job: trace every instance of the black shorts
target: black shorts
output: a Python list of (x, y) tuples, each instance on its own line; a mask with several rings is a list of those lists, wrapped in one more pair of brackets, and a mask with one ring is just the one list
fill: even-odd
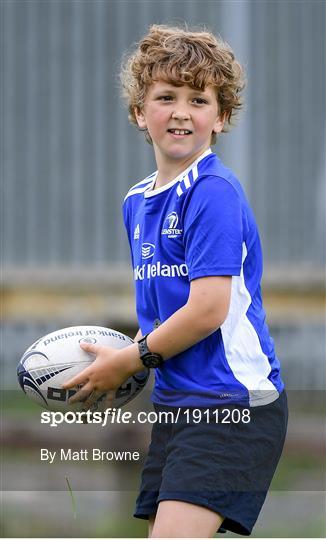
[[(154, 404), (157, 414), (161, 416), (153, 426), (150, 446), (143, 470), (140, 491), (136, 504), (134, 517), (145, 519), (156, 513), (159, 502), (165, 500), (179, 500), (206, 507), (220, 514), (225, 518), (219, 532), (231, 531), (243, 535), (250, 535), (261, 509), (282, 452), (286, 433), (288, 412), (286, 394), (284, 390), (277, 400), (267, 405), (248, 408), (236, 405), (197, 409), (168, 407)], [(161, 412), (168, 413), (165, 419)]]

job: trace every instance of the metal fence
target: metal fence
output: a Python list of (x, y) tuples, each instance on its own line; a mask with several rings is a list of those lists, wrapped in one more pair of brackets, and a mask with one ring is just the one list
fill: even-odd
[(151, 172), (155, 168), (150, 147), (136, 130), (128, 125), (127, 115), (119, 97), (118, 72), (123, 53), (144, 34), (151, 23), (187, 23), (191, 25), (205, 25), (229, 42), (246, 68), (248, 81), (246, 110), (240, 118), (238, 127), (219, 141), (216, 150), (241, 179), (257, 216), (267, 263), (271, 265), (322, 266), (324, 259), (324, 238), (323, 201), (325, 193), (325, 64), (324, 1), (282, 1), (216, 1), (64, 0), (2, 0), (2, 92), (3, 200), (2, 255), (5, 266), (21, 270), (58, 264), (68, 267), (79, 265), (98, 266), (130, 260), (121, 217), (121, 204), (128, 187)]
[[(129, 186), (148, 175), (155, 167), (151, 148), (129, 123), (119, 95), (118, 74), (122, 56), (147, 30), (151, 23), (167, 23), (206, 26), (230, 43), (247, 72), (246, 107), (239, 117), (238, 126), (219, 140), (215, 151), (238, 174), (256, 214), (264, 249), (266, 274), (271, 286), (289, 281), (296, 286), (320, 286), (325, 262), (325, 73), (325, 1), (211, 0), (1, 0), (1, 173), (3, 181), (1, 235), (2, 280), (7, 296), (2, 313), (4, 321), (0, 355), (3, 362), (2, 379), (5, 385), (16, 385), (14, 368), (23, 350), (38, 337), (57, 327), (75, 324), (79, 317), (89, 318), (92, 304), (85, 311), (86, 299), (81, 303), (67, 293), (73, 285), (89, 291), (89, 285), (100, 282), (98, 294), (101, 298), (127, 282), (128, 247), (121, 214), (121, 204)], [(297, 388), (324, 386), (325, 322), (320, 316), (311, 323), (304, 318), (305, 308), (303, 303), (300, 323), (283, 320), (273, 325), (287, 379)], [(98, 324), (103, 324), (115, 313), (111, 323), (131, 321), (128, 299), (117, 301), (116, 296), (104, 299), (106, 321), (94, 313)], [(62, 290), (67, 292), (66, 307), (54, 314), (52, 298), (62, 296)], [(47, 288), (48, 283), (54, 288), (41, 299), (28, 291)], [(48, 315), (44, 317), (40, 304), (48, 302)], [(121, 304), (118, 318), (116, 304)]]

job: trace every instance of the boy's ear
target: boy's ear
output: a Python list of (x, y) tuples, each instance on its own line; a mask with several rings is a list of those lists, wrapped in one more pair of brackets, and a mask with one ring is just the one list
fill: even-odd
[(215, 123), (213, 130), (214, 133), (216, 134), (220, 133), (223, 129), (226, 119), (226, 113), (222, 114), (224, 115), (219, 115), (216, 120)]
[(147, 125), (145, 117), (143, 110), (142, 110), (137, 107), (135, 107), (134, 112), (137, 122), (139, 128), (144, 129), (148, 128), (147, 127)]

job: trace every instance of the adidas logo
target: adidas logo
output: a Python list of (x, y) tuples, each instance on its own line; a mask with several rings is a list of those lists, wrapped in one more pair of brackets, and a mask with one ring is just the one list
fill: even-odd
[(138, 223), (136, 227), (135, 226), (134, 235), (134, 240), (138, 240), (140, 236), (140, 227)]

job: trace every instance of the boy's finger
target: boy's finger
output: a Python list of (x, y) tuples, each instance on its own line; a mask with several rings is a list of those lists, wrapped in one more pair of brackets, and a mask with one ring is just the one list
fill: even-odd
[(82, 408), (83, 411), (85, 411), (91, 408), (92, 405), (97, 402), (99, 398), (103, 395), (103, 392), (99, 391), (93, 390), (84, 401)]
[(97, 355), (99, 352), (101, 346), (96, 344), (82, 342), (81, 341), (80, 346), (85, 352), (88, 352)]
[(87, 383), (68, 399), (69, 404), (71, 404), (82, 401), (86, 401), (91, 394), (93, 393), (91, 384)]
[(115, 390), (111, 390), (106, 393), (106, 394), (104, 402), (104, 408), (106, 409), (111, 408), (112, 410), (116, 393), (116, 391)]
[(74, 377), (65, 382), (62, 386), (64, 389), (68, 389), (80, 384), (82, 384), (88, 381), (88, 372), (89, 368), (85, 368), (85, 369)]
[[(68, 389), (73, 387), (76, 385), (81, 384), (88, 380), (87, 373), (88, 375), (88, 368), (85, 368), (84, 370), (74, 377), (65, 382), (62, 386), (64, 389)], [(100, 346), (98, 345), (87, 343), (80, 343), (80, 347), (87, 352), (91, 353), (96, 355), (99, 351)]]

